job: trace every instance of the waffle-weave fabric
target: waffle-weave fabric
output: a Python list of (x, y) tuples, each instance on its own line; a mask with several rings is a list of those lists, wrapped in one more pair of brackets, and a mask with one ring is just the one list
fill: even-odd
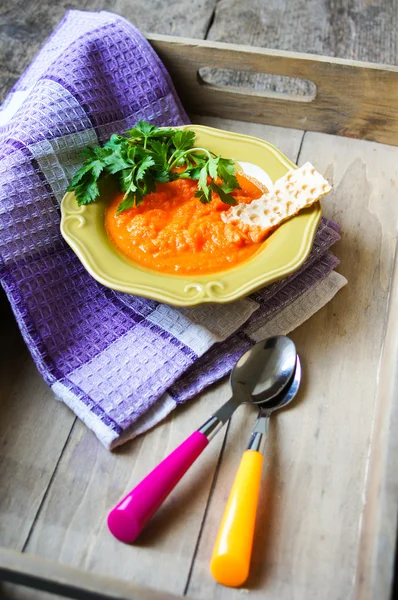
[(0, 112), (0, 256), (1, 280), (23, 335), (38, 369), (57, 397), (64, 402), (91, 428), (106, 447), (112, 448), (154, 425), (173, 409), (228, 373), (239, 356), (261, 337), (275, 333), (287, 333), (325, 304), (346, 282), (334, 270), (339, 261), (327, 251), (339, 238), (338, 225), (322, 218), (311, 255), (299, 271), (289, 277), (229, 306), (178, 309), (153, 301), (112, 291), (93, 280), (60, 235), (60, 202), (75, 170), (80, 164), (80, 152), (84, 147), (106, 141), (113, 132), (123, 132), (142, 118), (159, 126), (187, 124), (188, 119), (167, 72), (152, 48), (135, 27), (119, 16), (107, 12), (93, 13), (69, 11), (38, 55), (10, 93)]

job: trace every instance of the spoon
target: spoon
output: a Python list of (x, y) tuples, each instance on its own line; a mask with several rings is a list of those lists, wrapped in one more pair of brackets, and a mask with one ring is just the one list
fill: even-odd
[(197, 430), (169, 455), (112, 509), (108, 516), (108, 527), (112, 534), (119, 540), (126, 543), (133, 542), (149, 520), (174, 488), (178, 482), (212, 439), (242, 403), (251, 401), (256, 403), (274, 399), (290, 381), (295, 368), (297, 354), (294, 343), (285, 336), (275, 336), (257, 343), (238, 360), (231, 373), (230, 380), (233, 396), (219, 409)]
[(293, 400), (297, 393), (301, 378), (301, 365), (298, 355), (295, 373), (290, 385), (271, 401), (262, 404), (247, 448), (242, 457), (230, 494), (218, 533), (212, 555), (210, 569), (215, 580), (220, 584), (231, 587), (238, 587), (246, 581), (249, 571), (260, 485), (263, 460), (263, 452), (268, 431), (269, 420), (272, 412), (285, 406)]

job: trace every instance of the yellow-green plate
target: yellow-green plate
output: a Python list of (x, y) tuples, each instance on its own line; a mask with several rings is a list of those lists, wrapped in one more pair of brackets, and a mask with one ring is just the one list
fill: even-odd
[[(321, 217), (321, 208), (318, 202), (284, 223), (271, 234), (256, 254), (246, 261), (228, 270), (206, 275), (191, 275), (163, 274), (143, 267), (122, 256), (116, 249), (107, 236), (104, 223), (105, 206), (112, 191), (105, 186), (97, 203), (78, 207), (73, 193), (66, 193), (61, 205), (61, 233), (89, 273), (98, 281), (109, 288), (179, 306), (193, 306), (205, 303), (227, 303), (238, 299), (264, 286), (287, 276), (299, 268), (310, 253), (318, 224)], [(239, 161), (251, 162), (262, 168), (274, 181), (296, 166), (275, 147), (265, 141), (244, 135), (197, 125), (188, 125), (181, 128), (196, 131), (196, 146), (205, 147), (219, 155)]]

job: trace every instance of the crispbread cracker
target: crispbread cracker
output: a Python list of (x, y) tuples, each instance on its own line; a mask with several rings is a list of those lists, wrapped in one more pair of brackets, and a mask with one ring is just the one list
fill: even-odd
[(311, 205), (324, 195), (330, 192), (332, 188), (322, 175), (316, 171), (312, 164), (308, 162), (298, 169), (290, 170), (286, 175), (277, 180), (272, 190), (257, 200), (253, 200), (250, 204), (239, 204), (222, 213), (221, 217), (224, 222), (238, 224), (246, 231), (252, 228), (256, 239), (264, 232), (275, 227), (287, 219), (293, 216), (302, 209)]

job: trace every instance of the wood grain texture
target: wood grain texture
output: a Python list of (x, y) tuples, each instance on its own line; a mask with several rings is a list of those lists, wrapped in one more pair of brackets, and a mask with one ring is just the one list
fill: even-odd
[(134, 545), (122, 544), (112, 537), (106, 526), (106, 516), (111, 508), (170, 452), (209, 417), (212, 411), (227, 399), (228, 389), (218, 388), (183, 408), (178, 409), (161, 426), (112, 453), (101, 447), (93, 435), (79, 422), (63, 455), (56, 474), (27, 546), (26, 552), (105, 576), (132, 582), (166, 592), (182, 595), (189, 572), (223, 438), (222, 434), (212, 442), (198, 462), (186, 475), (152, 520)]
[(266, 0), (251, 0), (250, 4), (243, 0), (221, 0), (217, 5), (215, 17), (208, 35), (209, 40), (246, 44), (276, 49), (317, 54), (366, 61), (397, 64), (397, 41), (396, 32), (398, 21), (397, 4), (395, 0)]
[[(49, 0), (3, 0), (0, 15), (0, 102), (24, 70), (68, 9), (93, 10), (107, 10), (121, 15), (130, 20), (144, 32), (159, 33), (233, 43), (292, 51), (303, 52), (381, 63), (398, 64), (396, 31), (398, 16), (396, 0), (382, 0), (367, 2), (356, 0), (273, 0), (266, 2), (262, 0), (252, 0), (248, 3), (241, 0), (196, 0), (193, 11), (191, 2), (176, 0), (165, 2), (161, 0), (76, 0), (53, 2)], [(248, 73), (218, 73), (212, 75), (215, 83), (294, 93), (305, 93), (307, 86), (296, 82), (287, 82), (280, 78)]]
[[(395, 0), (269, 0), (265, 2), (261, 0), (221, 0), (217, 5), (215, 16), (207, 38), (213, 41), (244, 44), (272, 49), (310, 53), (327, 56), (398, 65), (397, 29), (398, 21), (398, 8)], [(303, 93), (309, 88), (302, 84), (287, 82), (281, 78), (247, 73), (234, 73), (213, 73), (214, 82), (234, 84), (238, 86), (271, 90), (288, 93)]]
[[(252, 598), (310, 600), (338, 600), (387, 599), (392, 582), (398, 481), (396, 438), (391, 440), (392, 448), (389, 462), (382, 458), (387, 446), (387, 431), (397, 420), (397, 407), (392, 390), (378, 388), (396, 240), (397, 201), (398, 183), (395, 166), (398, 156), (398, 149), (356, 140), (347, 140), (319, 134), (306, 134), (300, 155), (300, 165), (309, 160), (334, 184), (334, 193), (323, 201), (324, 214), (342, 224), (342, 239), (334, 249), (341, 260), (339, 271), (347, 277), (349, 283), (331, 302), (292, 334), (303, 363), (303, 382), (298, 398), (289, 409), (273, 417), (267, 453), (250, 578), (246, 584)], [(255, 416), (248, 408), (231, 426), (217, 483), (212, 498), (188, 590), (192, 597), (235, 600), (241, 597), (241, 591), (223, 588), (212, 581), (208, 574), (209, 559), (225, 503)], [(373, 508), (366, 507), (366, 490), (373, 496)], [(366, 549), (371, 552), (366, 562), (358, 563)], [(369, 451), (375, 474), (369, 475)], [(390, 371), (382, 377), (387, 388)], [(380, 419), (383, 426), (376, 427), (375, 418)], [(385, 503), (380, 505), (380, 494), (384, 494)], [(384, 557), (384, 572), (379, 568)], [(387, 393), (383, 407), (383, 389)]]
[[(292, 53), (219, 43), (151, 35), (147, 37), (170, 73), (185, 107), (188, 111), (207, 115), (246, 120), (313, 131), (318, 131), (398, 145), (398, 120), (396, 108), (398, 100), (398, 67), (378, 66), (368, 63), (357, 63), (347, 60)], [(264, 93), (203, 83), (198, 72), (203, 67), (207, 67), (277, 74), (312, 81), (317, 87), (316, 97), (310, 102), (301, 97), (291, 97), (273, 92)]]
[(265, 125), (229, 119), (222, 119), (215, 117), (205, 117), (201, 115), (191, 114), (192, 123), (206, 125), (220, 129), (232, 131), (255, 137), (260, 138), (274, 145), (292, 161), (296, 163), (304, 134), (302, 131), (298, 130)]
[(2, 102), (9, 90), (29, 64), (68, 9), (93, 11), (106, 10), (121, 15), (129, 20), (144, 32), (148, 31), (167, 34), (204, 38), (217, 0), (195, 0), (195, 10), (189, 9), (186, 2), (178, 0), (169, 0), (165, 2), (161, 0), (100, 0), (59, 0), (55, 2), (51, 0), (2, 0), (0, 11), (0, 102)]
[[(81, 600), (177, 600), (177, 596), (155, 591), (129, 583), (121, 582), (117, 580), (96, 575), (31, 556), (18, 553), (0, 548), (0, 584), (4, 581), (39, 589), (47, 592)], [(37, 594), (29, 590), (18, 588), (13, 585), (7, 584), (0, 589), (0, 594), (3, 589), (9, 599), (21, 600)]]
[[(398, 586), (397, 576), (398, 570), (397, 538), (398, 458), (398, 377), (396, 372), (398, 347), (397, 331), (398, 299), (398, 268), (396, 263), (391, 282), (391, 292), (383, 351), (379, 375), (380, 381), (372, 436), (366, 487), (366, 502), (364, 510), (358, 560), (358, 568), (356, 580), (356, 593), (361, 600), (371, 600), (375, 598), (388, 598), (392, 588), (391, 573), (395, 571), (395, 584), (390, 599), (397, 598)], [(394, 566), (394, 547), (396, 553)]]
[(20, 335), (9, 306), (6, 306), (2, 295), (1, 311), (0, 362), (0, 503), (0, 546), (8, 546), (19, 550), (23, 548), (56, 466), (58, 458), (66, 442), (75, 417), (65, 406), (55, 401), (52, 393), (40, 376)]

